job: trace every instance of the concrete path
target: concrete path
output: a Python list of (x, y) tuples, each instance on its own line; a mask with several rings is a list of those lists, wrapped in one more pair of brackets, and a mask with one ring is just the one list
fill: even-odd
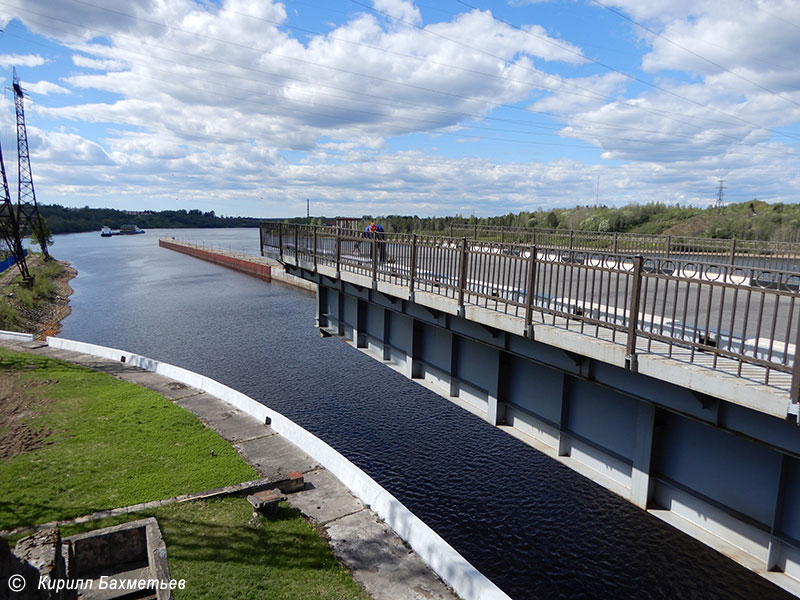
[(354, 578), (377, 600), (452, 600), (457, 597), (416, 554), (386, 525), (347, 490), (343, 484), (296, 446), (275, 433), (271, 428), (214, 396), (163, 376), (122, 363), (74, 352), (50, 348), (43, 342), (15, 342), (0, 339), (0, 345), (13, 350), (33, 353), (63, 360), (97, 370), (156, 391), (194, 414), (203, 422), (233, 444), (243, 458), (264, 477), (279, 479), (294, 471), (303, 473), (306, 484), (306, 490), (287, 495), (287, 502), (325, 532), (336, 556), (352, 573)]

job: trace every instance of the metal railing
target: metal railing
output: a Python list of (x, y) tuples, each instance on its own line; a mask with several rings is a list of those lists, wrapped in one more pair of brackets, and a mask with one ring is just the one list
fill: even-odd
[(563, 249), (651, 255), (667, 258), (677, 258), (788, 271), (800, 271), (800, 242), (777, 242), (761, 240), (718, 239), (683, 236), (606, 232), (537, 228), (523, 228), (461, 224), (450, 224), (450, 237), (468, 237), (475, 240), (509, 243), (518, 243)]
[(315, 269), (321, 265), (335, 269), (338, 274), (348, 272), (406, 287), (412, 292), (426, 292), (455, 299), (462, 314), (467, 306), (476, 306), (523, 318), (526, 333), (540, 322), (624, 345), (631, 369), (642, 352), (660, 354), (788, 390), (794, 403), (800, 395), (800, 361), (795, 361), (795, 349), (800, 341), (800, 273), (658, 256), (569, 249), (512, 242), (496, 242), (411, 234), (374, 234), (337, 228), (273, 223), (261, 223), (262, 252)]

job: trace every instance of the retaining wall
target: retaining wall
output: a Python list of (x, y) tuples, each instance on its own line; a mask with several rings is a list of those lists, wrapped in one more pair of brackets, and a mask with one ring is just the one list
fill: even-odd
[(218, 252), (214, 252), (186, 244), (161, 238), (159, 241), (159, 246), (179, 252), (217, 264), (231, 268), (263, 279), (269, 281), (271, 278), (271, 269), (270, 265)]

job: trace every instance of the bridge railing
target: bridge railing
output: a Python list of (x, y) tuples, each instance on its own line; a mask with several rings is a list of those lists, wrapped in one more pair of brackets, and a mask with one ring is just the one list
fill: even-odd
[(685, 236), (607, 232), (539, 228), (522, 228), (461, 224), (450, 224), (450, 237), (466, 237), (475, 240), (509, 243), (520, 243), (560, 249), (653, 255), (668, 258), (679, 258), (727, 264), (733, 264), (789, 271), (800, 271), (800, 243), (753, 240), (716, 239)]
[(800, 273), (668, 257), (539, 246), (535, 245), (408, 234), (370, 234), (354, 230), (273, 223), (261, 223), (262, 252), (316, 269), (320, 264), (341, 272), (351, 272), (379, 281), (408, 287), (410, 291), (437, 294), (455, 300), (462, 314), (471, 305), (523, 318), (526, 331), (531, 332), (539, 322), (624, 345), (632, 369), (641, 353), (655, 353), (788, 390), (794, 403), (800, 395), (800, 362), (795, 359), (800, 329)]

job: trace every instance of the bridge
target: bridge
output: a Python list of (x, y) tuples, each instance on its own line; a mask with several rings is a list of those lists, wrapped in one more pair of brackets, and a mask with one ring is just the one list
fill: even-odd
[(527, 230), (467, 230), (462, 237), (386, 233), (373, 237), (355, 230), (274, 223), (261, 223), (261, 253), (282, 262), (288, 272), (318, 284), (318, 325), (324, 335), (337, 335), (385, 363), (800, 596), (800, 430), (797, 426), (800, 394), (800, 362), (794, 359), (800, 339), (800, 274), (794, 270), (798, 253), (794, 247), (729, 241), (706, 242), (611, 235), (590, 237), (561, 232), (533, 240)]

